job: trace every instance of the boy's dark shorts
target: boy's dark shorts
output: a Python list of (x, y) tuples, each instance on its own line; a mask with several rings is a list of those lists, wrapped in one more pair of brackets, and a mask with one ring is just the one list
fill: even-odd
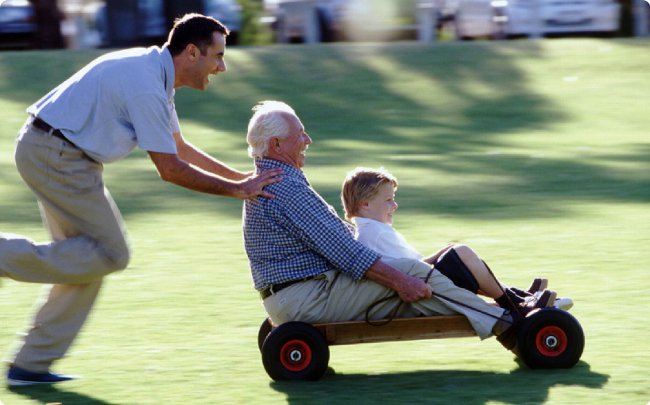
[(450, 248), (435, 265), (434, 267), (453, 282), (457, 286), (464, 288), (476, 294), (479, 290), (479, 286), (477, 281), (470, 271), (460, 258), (453, 248)]

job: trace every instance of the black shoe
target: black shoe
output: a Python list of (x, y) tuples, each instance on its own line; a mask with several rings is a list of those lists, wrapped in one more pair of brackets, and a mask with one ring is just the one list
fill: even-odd
[(556, 292), (549, 290), (544, 290), (538, 297), (534, 308), (543, 308), (552, 307), (556, 300), (557, 296)]
[(47, 372), (48, 373), (38, 373), (29, 371), (15, 366), (11, 366), (8, 371), (7, 376), (7, 385), (11, 387), (38, 385), (51, 384), (73, 380), (79, 378), (78, 376), (72, 376)]
[(529, 294), (533, 294), (540, 291), (544, 291), (547, 288), (548, 284), (548, 279), (542, 278), (535, 278), (531, 284), (527, 291)]
[(543, 308), (552, 307), (555, 302), (557, 296), (556, 292), (549, 290), (545, 290), (535, 294), (529, 298), (526, 302), (520, 305), (520, 313), (525, 316), (533, 310)]

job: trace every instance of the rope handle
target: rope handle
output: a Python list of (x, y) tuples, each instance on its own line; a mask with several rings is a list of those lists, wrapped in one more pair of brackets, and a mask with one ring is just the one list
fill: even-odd
[[(396, 293), (392, 295), (378, 300), (368, 306), (365, 313), (365, 322), (372, 326), (383, 326), (388, 324), (393, 320), (403, 302), (401, 299), (386, 319), (379, 321), (374, 321), (370, 320), (370, 313), (373, 308), (378, 305), (394, 298), (399, 298), (399, 295)], [(507, 320), (466, 304), (438, 293), (432, 291), (432, 295), (472, 310), (497, 320), (502, 320), (509, 323), (514, 323)], [(503, 293), (507, 296), (503, 290), (503, 288), (485, 262), (483, 262), (491, 275), (500, 287)], [(435, 268), (433, 266), (423, 281), (427, 284)]]

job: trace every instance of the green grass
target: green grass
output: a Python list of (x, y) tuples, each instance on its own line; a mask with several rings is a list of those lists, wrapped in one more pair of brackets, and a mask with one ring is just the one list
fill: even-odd
[[(508, 404), (645, 404), (650, 398), (650, 345), (647, 251), (650, 244), (650, 145), (648, 141), (650, 41), (583, 39), (423, 45), (417, 44), (241, 47), (227, 51), (228, 72), (203, 93), (182, 89), (177, 94), (177, 106), (186, 138), (241, 170), (252, 166), (245, 150), (245, 131), (252, 104), (263, 99), (282, 99), (295, 107), (314, 140), (305, 171), (315, 186), (339, 211), (338, 190), (347, 171), (358, 165), (386, 167), (399, 177), (397, 228), (425, 254), (452, 240), (473, 246), (505, 282), (525, 287), (536, 274), (548, 277), (552, 288), (577, 302), (571, 312), (579, 319), (587, 336), (582, 361), (571, 370), (531, 371), (520, 365), (497, 342), (467, 338), (333, 347), (330, 364), (335, 371), (318, 383), (272, 383), (262, 368), (255, 335), (265, 314), (252, 284), (241, 238), (241, 204), (235, 200), (196, 194), (161, 182), (143, 151), (106, 168), (106, 181), (126, 218), (135, 255), (128, 270), (108, 277), (97, 306), (68, 357), (56, 364), (56, 370), (81, 374), (86, 378), (54, 388), (10, 391), (0, 386), (0, 398), (6, 405), (47, 403), (92, 404), (423, 403)], [(34, 198), (22, 183), (13, 166), (13, 144), (27, 106), (100, 52), (5, 52), (0, 59), (0, 230), (46, 240)], [(0, 345), (7, 358), (16, 332), (23, 330), (41, 287), (3, 279), (0, 291)]]

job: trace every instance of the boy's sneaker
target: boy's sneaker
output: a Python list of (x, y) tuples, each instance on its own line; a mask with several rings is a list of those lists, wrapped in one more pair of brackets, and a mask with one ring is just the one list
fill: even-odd
[(540, 292), (535, 293), (530, 301), (525, 305), (532, 309), (552, 307), (557, 297), (557, 293), (551, 290), (545, 290)]
[(571, 308), (572, 308), (573, 304), (574, 304), (571, 298), (565, 297), (557, 297), (553, 305), (554, 307), (567, 311)]
[(540, 291), (544, 291), (547, 288), (548, 284), (548, 279), (542, 278), (535, 278), (528, 289), (527, 290), (528, 293), (533, 294)]
[(527, 314), (535, 309), (551, 307), (555, 302), (557, 296), (556, 292), (549, 290), (544, 290), (544, 291), (536, 293), (527, 299), (524, 303), (520, 304), (522, 315), (526, 316)]
[(15, 366), (10, 366), (7, 375), (7, 385), (11, 387), (52, 384), (72, 380), (79, 378), (78, 376), (74, 376), (50, 373), (51, 372), (43, 373), (32, 372)]

